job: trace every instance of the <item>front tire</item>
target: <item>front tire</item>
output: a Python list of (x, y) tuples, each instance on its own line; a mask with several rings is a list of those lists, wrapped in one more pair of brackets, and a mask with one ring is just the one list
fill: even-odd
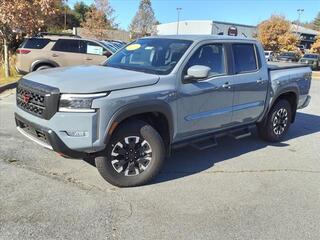
[(99, 172), (104, 179), (113, 185), (121, 187), (132, 187), (142, 185), (148, 182), (157, 175), (161, 168), (165, 157), (165, 149), (163, 140), (158, 132), (149, 124), (143, 121), (137, 120), (122, 123), (113, 135), (106, 149), (104, 156), (97, 157), (94, 161)]
[(291, 123), (292, 117), (292, 109), (290, 104), (287, 100), (283, 99), (277, 101), (273, 107), (271, 109), (265, 120), (258, 124), (257, 123), (258, 131), (258, 132), (261, 138), (269, 142), (277, 142), (281, 141), (288, 131)]

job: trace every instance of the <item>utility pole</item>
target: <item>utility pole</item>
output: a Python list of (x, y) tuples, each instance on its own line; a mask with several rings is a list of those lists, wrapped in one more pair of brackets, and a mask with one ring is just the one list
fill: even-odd
[(180, 11), (183, 9), (179, 7), (177, 9), (176, 7), (177, 13), (177, 36), (179, 34), (179, 30), (180, 18)]
[(5, 74), (5, 78), (8, 78), (10, 76), (9, 59), (8, 49), (7, 40), (3, 32), (0, 29), (0, 37), (1, 35), (3, 39), (3, 43), (4, 59), (4, 66)]
[(8, 78), (10, 75), (9, 63), (8, 48), (7, 42), (5, 36), (4, 38), (4, 64), (5, 74), (5, 78)]
[(67, 28), (67, 4), (68, 0), (65, 0), (65, 4), (64, 19), (64, 30), (68, 29)]

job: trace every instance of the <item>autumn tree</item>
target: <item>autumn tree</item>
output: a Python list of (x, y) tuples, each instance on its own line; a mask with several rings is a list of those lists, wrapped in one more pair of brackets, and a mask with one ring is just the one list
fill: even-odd
[(80, 23), (84, 22), (85, 20), (85, 16), (90, 10), (90, 6), (89, 6), (82, 1), (78, 2), (77, 1), (74, 5), (73, 10), (75, 16)]
[(263, 45), (264, 49), (269, 50), (276, 52), (283, 51), (298, 51), (297, 45), (299, 40), (297, 36), (291, 32), (291, 23), (281, 16), (273, 15), (271, 18), (262, 22), (258, 26), (257, 33), (257, 37)]
[(80, 25), (84, 28), (91, 32), (90, 33), (96, 37), (96, 38), (101, 39), (105, 38), (105, 33), (107, 29), (113, 29), (117, 27), (117, 24), (115, 23), (115, 19), (113, 16), (114, 10), (111, 6), (109, 2), (109, 0), (95, 0), (93, 5), (91, 6), (89, 11), (85, 14), (85, 21)]
[(150, 35), (155, 32), (155, 26), (157, 22), (151, 3), (151, 0), (141, 0), (138, 10), (131, 23), (129, 28), (131, 35), (132, 38), (137, 38)]
[(320, 35), (318, 35), (315, 42), (311, 47), (311, 51), (314, 53), (320, 54)]
[(56, 4), (56, 9), (55, 14), (54, 14), (50, 16), (46, 17), (44, 28), (44, 30), (45, 30), (49, 32), (62, 32), (65, 28), (67, 29), (71, 29), (74, 27), (78, 27), (80, 26), (80, 22), (77, 16), (75, 11), (70, 8), (66, 3), (62, 3), (64, 4)]
[[(4, 49), (7, 49), (7, 44), (15, 39), (20, 37), (24, 34), (32, 34), (40, 30), (44, 26), (46, 17), (47, 17), (55, 13), (57, 4), (61, 0), (21, 0), (17, 1), (9, 0), (2, 0), (0, 7), (0, 38), (2, 38), (4, 45)], [(8, 75), (8, 61), (6, 58), (6, 75)], [(8, 53), (6, 50), (5, 57)]]

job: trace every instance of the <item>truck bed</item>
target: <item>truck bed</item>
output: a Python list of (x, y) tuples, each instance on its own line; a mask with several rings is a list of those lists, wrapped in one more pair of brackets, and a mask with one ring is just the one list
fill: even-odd
[(300, 63), (294, 63), (278, 62), (272, 62), (268, 63), (268, 69), (271, 70), (282, 70), (295, 68), (308, 67), (309, 67), (308, 65)]

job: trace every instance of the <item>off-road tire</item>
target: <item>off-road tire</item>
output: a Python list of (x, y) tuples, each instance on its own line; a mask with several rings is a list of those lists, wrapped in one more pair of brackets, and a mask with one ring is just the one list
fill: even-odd
[[(292, 117), (292, 109), (290, 104), (286, 99), (281, 99), (275, 103), (264, 120), (260, 123), (257, 124), (258, 132), (261, 138), (266, 141), (271, 142), (278, 142), (282, 140), (287, 133), (289, 129), (291, 123)], [(281, 118), (283, 120), (277, 120)], [(276, 125), (278, 124), (279, 126)]]
[[(120, 187), (132, 187), (146, 184), (148, 182), (157, 175), (161, 168), (165, 158), (165, 146), (163, 140), (158, 132), (150, 125), (144, 121), (136, 120), (130, 120), (132, 121), (127, 121), (121, 124), (112, 136), (108, 145), (105, 150), (104, 156), (100, 156), (95, 159), (95, 163), (98, 170), (101, 175), (105, 180), (113, 185)], [(129, 144), (126, 145), (124, 139), (130, 140), (131, 142), (133, 136), (139, 137), (139, 143), (136, 144), (139, 149), (143, 148), (142, 143), (144, 139), (152, 150), (149, 164), (144, 170), (139, 167), (135, 167), (135, 171), (140, 172), (136, 175), (125, 175), (125, 171), (117, 172), (122, 169), (128, 169), (128, 165), (122, 165), (123, 161), (119, 162), (120, 167), (116, 168), (114, 164), (119, 164), (114, 162), (116, 157), (113, 155), (118, 143), (123, 143), (117, 146), (122, 145), (121, 154), (119, 158), (127, 157), (127, 153), (133, 148), (129, 148)], [(122, 151), (127, 148), (125, 155)], [(141, 166), (139, 162), (134, 162), (140, 166)], [(129, 164), (134, 164), (130, 162)]]

